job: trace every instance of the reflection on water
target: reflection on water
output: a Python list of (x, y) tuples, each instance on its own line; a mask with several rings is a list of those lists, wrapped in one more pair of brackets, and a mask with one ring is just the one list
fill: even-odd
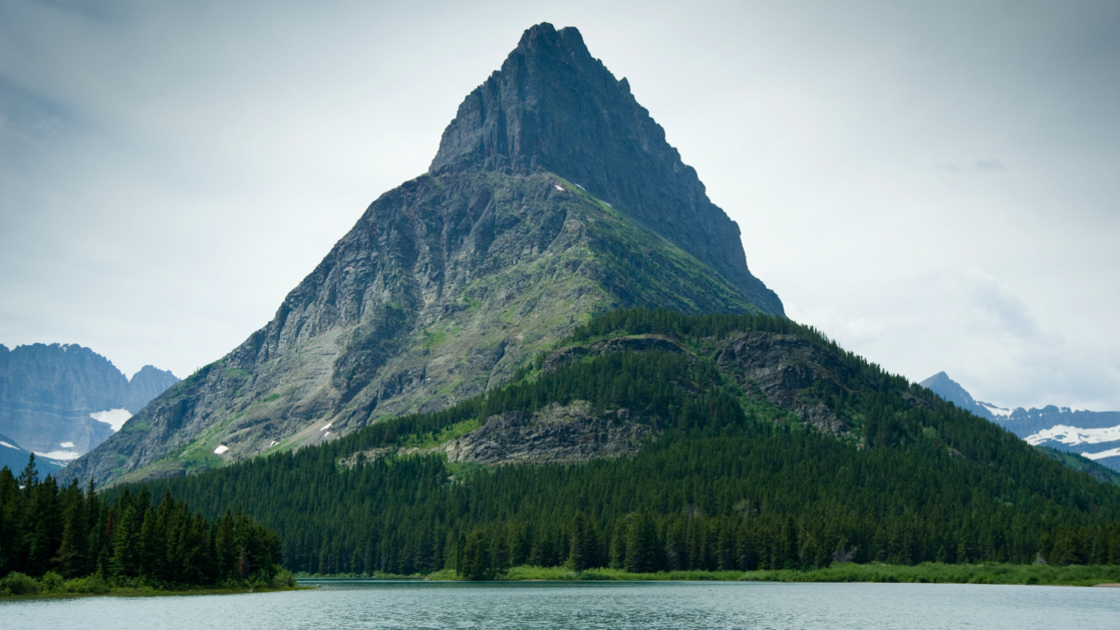
[(1024, 586), (893, 584), (648, 583), (553, 583), (531, 582), (490, 584), (325, 580), (313, 591), (261, 594), (128, 598), (104, 597), (0, 602), (0, 626), (7, 628), (54, 628), (75, 627), (110, 630), (162, 628), (277, 629), (489, 628), (502, 629), (616, 629), (755, 628), (777, 629), (849, 628), (915, 628), (1114, 629), (1120, 626), (1120, 589)]

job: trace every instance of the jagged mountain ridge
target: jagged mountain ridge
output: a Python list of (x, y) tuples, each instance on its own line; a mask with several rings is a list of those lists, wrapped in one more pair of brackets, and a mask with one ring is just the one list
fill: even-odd
[[(514, 370), (596, 313), (627, 306), (669, 307), (686, 312), (782, 312), (779, 299), (749, 274), (735, 224), (707, 199), (695, 175), (664, 140), (664, 133), (587, 51), (576, 30), (540, 25), (528, 30), (501, 70), (467, 98), (445, 135), (430, 172), (380, 196), (316, 268), (285, 299), (273, 320), (226, 356), (196, 373), (148, 406), (99, 450), (73, 463), (65, 473), (102, 482), (182, 474), (329, 439), (386, 417), (443, 408), (503, 382)], [(526, 146), (526, 129), (560, 129), (584, 139), (577, 149), (558, 154), (543, 140)], [(479, 114), (487, 86), (501, 88), (506, 134), (497, 133), (493, 119)], [(578, 96), (553, 107), (538, 107), (542, 93), (566, 83)], [(628, 98), (631, 121), (608, 117), (602, 105), (622, 97)], [(605, 119), (617, 128), (597, 136)], [(649, 186), (658, 194), (625, 191)]]
[(92, 418), (90, 414), (117, 409), (125, 409), (134, 414), (154, 397), (179, 380), (174, 375), (147, 365), (129, 379), (107, 359), (88, 348), (73, 344), (44, 344), (38, 343), (9, 349), (0, 344), (0, 431), (29, 451), (42, 453), (65, 452), (85, 453), (114, 433), (111, 425)]
[(919, 383), (946, 400), (1007, 429), (1030, 444), (1079, 455), (1116, 471), (1120, 471), (1120, 412), (1110, 411), (1098, 412), (1048, 405), (1042, 408), (1027, 409), (1020, 407), (1011, 410), (1002, 408), (990, 403), (975, 400), (964, 388), (947, 376), (945, 372), (941, 372)]

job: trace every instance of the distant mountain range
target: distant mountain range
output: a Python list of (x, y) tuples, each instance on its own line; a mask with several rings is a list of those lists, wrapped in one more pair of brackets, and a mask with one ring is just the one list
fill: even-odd
[(10, 349), (0, 344), (0, 432), (4, 437), (0, 450), (5, 464), (18, 448), (22, 461), (10, 468), (17, 473), (26, 465), (28, 451), (40, 454), (40, 469), (49, 472), (50, 465), (47, 460), (64, 461), (71, 460), (91, 450), (115, 432), (149, 401), (180, 380), (170, 372), (147, 365), (129, 379), (106, 358), (83, 346), (39, 343)]
[(985, 402), (976, 400), (960, 385), (948, 377), (945, 372), (941, 372), (919, 383), (946, 400), (981, 417), (1003, 426), (1032, 445), (1052, 448), (1061, 451), (1075, 453), (1120, 472), (1120, 412), (1114, 411), (1095, 412), (1048, 405), (1042, 408), (1025, 409), (1021, 407), (1010, 410)]

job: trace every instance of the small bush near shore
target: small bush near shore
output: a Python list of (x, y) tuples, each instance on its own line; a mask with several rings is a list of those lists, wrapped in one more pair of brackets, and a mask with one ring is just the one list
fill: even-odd
[(0, 595), (23, 595), (38, 594), (43, 590), (40, 582), (31, 577), (19, 572), (13, 572), (0, 579)]

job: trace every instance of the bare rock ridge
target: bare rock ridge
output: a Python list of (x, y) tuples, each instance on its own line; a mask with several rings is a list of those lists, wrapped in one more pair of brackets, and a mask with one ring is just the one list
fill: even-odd
[(617, 81), (601, 61), (592, 57), (574, 26), (558, 30), (544, 22), (527, 30), (500, 69), (467, 97), (443, 135), (440, 148), (429, 169), (433, 174), (452, 168), (510, 169), (515, 172), (550, 171), (570, 180), (644, 224), (719, 272), (765, 312), (784, 315), (780, 298), (748, 271), (738, 225), (709, 200), (694, 169), (682, 163), (679, 152), (667, 143), (663, 129), (635, 99), (625, 78)]
[(598, 61), (591, 59), (576, 30), (540, 25), (529, 30), (501, 70), (467, 98), (447, 131), (430, 172), (378, 197), (316, 267), (282, 302), (273, 320), (224, 357), (199, 370), (145, 407), (97, 450), (72, 463), (64, 474), (103, 483), (191, 473), (258, 455), (317, 443), (395, 415), (442, 409), (506, 381), (513, 372), (595, 314), (628, 306), (663, 307), (685, 312), (782, 313), (780, 301), (748, 273), (736, 225), (708, 201), (695, 174), (666, 142), (660, 128)]

